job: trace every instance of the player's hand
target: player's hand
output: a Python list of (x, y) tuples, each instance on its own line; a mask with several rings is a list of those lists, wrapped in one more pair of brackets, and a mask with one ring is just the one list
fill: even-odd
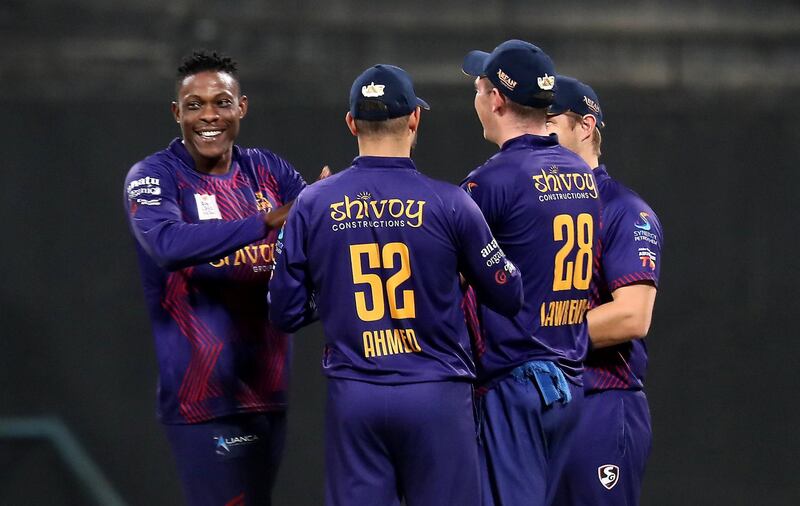
[(292, 201), (278, 208), (272, 210), (264, 215), (264, 221), (267, 226), (273, 229), (282, 227), (292, 206), (294, 201)]
[(324, 165), (318, 177), (317, 181), (320, 181), (332, 175), (332, 172), (328, 165)]

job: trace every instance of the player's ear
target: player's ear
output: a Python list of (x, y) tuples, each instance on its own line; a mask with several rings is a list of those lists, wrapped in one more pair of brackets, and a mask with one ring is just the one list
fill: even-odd
[(492, 112), (496, 112), (500, 110), (505, 106), (506, 98), (497, 88), (492, 88), (491, 92), (491, 96)]
[(596, 119), (592, 114), (587, 114), (582, 117), (580, 122), (582, 135), (582, 140), (589, 139), (591, 140), (594, 130), (596, 126)]
[(239, 119), (244, 118), (247, 112), (248, 108), (248, 99), (246, 95), (242, 95), (239, 97), (238, 104), (240, 112)]
[(180, 123), (180, 110), (177, 102), (173, 101), (171, 104), (171, 109), (173, 116), (177, 123)]
[(353, 136), (358, 136), (357, 126), (356, 125), (355, 120), (352, 116), (350, 112), (348, 110), (345, 117), (345, 121), (350, 131)]
[(418, 130), (421, 117), (421, 109), (419, 106), (409, 115), (408, 122), (408, 128), (411, 133), (415, 132)]

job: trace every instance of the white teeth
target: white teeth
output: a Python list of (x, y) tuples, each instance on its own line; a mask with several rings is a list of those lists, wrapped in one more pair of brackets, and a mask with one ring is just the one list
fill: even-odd
[(199, 135), (206, 138), (212, 138), (217, 136), (221, 134), (222, 132), (218, 130), (216, 131), (203, 131), (199, 132)]

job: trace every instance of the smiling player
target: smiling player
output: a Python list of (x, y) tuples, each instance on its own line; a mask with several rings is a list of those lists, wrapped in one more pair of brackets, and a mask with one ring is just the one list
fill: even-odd
[(154, 335), (160, 375), (158, 387), (158, 413), (172, 447), (188, 504), (195, 505), (270, 504), (270, 495), (283, 449), (285, 425), (288, 335), (272, 327), (268, 321), (267, 286), (274, 260), (275, 238), (286, 214), (286, 205), (306, 186), (302, 178), (287, 161), (266, 150), (242, 148), (234, 144), (249, 102), (241, 92), (235, 61), (216, 53), (195, 52), (180, 65), (172, 111), (183, 135), (166, 148), (133, 165), (125, 181), (125, 203), (139, 259), (144, 290)]

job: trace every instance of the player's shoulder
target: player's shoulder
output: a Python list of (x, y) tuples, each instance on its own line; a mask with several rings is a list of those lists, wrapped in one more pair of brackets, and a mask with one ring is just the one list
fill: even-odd
[(541, 168), (549, 168), (554, 166), (560, 169), (567, 169), (573, 171), (583, 171), (591, 173), (592, 169), (579, 155), (559, 144), (550, 146), (545, 149), (530, 151), (528, 159), (531, 162), (536, 161)]
[(521, 165), (518, 160), (519, 156), (516, 153), (510, 156), (501, 151), (491, 157), (485, 162), (474, 169), (467, 175), (461, 183), (461, 186), (468, 191), (475, 186), (502, 186), (515, 184)]
[(422, 192), (428, 193), (437, 200), (449, 207), (455, 202), (465, 199), (469, 200), (467, 193), (459, 186), (443, 180), (437, 179), (419, 171), (415, 171), (412, 176), (416, 179), (412, 182)]
[(268, 149), (261, 147), (244, 147), (236, 145), (234, 147), (236, 157), (247, 165), (254, 168), (261, 167), (269, 171), (284, 170), (289, 169), (294, 170), (294, 167), (282, 156)]
[(170, 180), (174, 179), (174, 173), (181, 162), (168, 148), (154, 153), (135, 163), (129, 170), (125, 179), (127, 185), (136, 180), (148, 178), (154, 178), (160, 180)]
[(351, 169), (348, 168), (333, 174), (324, 179), (316, 181), (304, 187), (298, 196), (298, 201), (302, 201), (306, 205), (313, 202), (322, 202), (328, 197), (339, 195), (341, 197), (346, 193), (350, 185), (348, 181), (350, 178)]
[(600, 194), (604, 209), (609, 212), (615, 212), (621, 214), (638, 214), (641, 212), (647, 212), (650, 216), (657, 217), (652, 208), (638, 193), (620, 181), (610, 177), (602, 181), (600, 188)]

